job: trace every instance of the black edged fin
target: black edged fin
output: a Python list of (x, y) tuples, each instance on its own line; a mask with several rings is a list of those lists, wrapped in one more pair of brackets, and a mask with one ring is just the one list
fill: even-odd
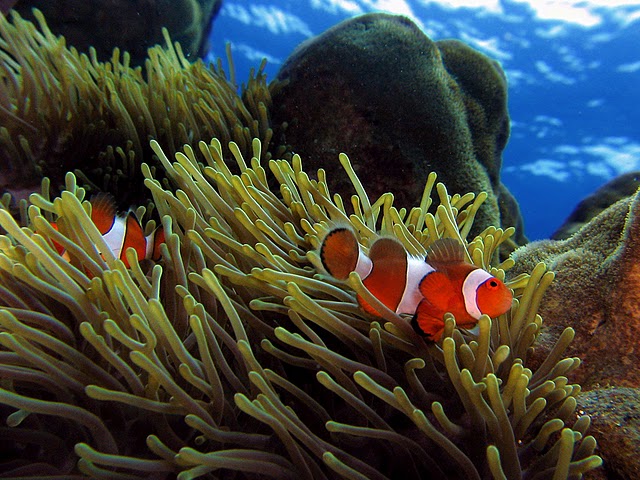
[(360, 251), (359, 243), (355, 234), (351, 229), (343, 227), (337, 227), (328, 232), (323, 240), (319, 250), (319, 254), (323, 267), (329, 274), (338, 279), (342, 280), (346, 280), (351, 272), (356, 269)]

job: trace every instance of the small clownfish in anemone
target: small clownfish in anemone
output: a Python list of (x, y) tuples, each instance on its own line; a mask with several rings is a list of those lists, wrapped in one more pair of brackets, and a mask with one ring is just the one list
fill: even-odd
[[(428, 250), (426, 259), (410, 256), (403, 245), (397, 239), (384, 237), (377, 239), (370, 247), (368, 256), (364, 254), (353, 231), (344, 227), (337, 227), (328, 232), (320, 245), (319, 254), (323, 266), (330, 275), (339, 280), (346, 280), (352, 270), (359, 274), (365, 287), (384, 305), (398, 314), (410, 314), (415, 328), (430, 340), (439, 341), (444, 329), (444, 315), (448, 312), (454, 315), (458, 326), (467, 329), (473, 328), (483, 313), (495, 318), (511, 309), (513, 297), (511, 290), (500, 280), (484, 270), (467, 262), (463, 244), (450, 238), (436, 240)], [(378, 312), (358, 295), (358, 302), (363, 310), (373, 315), (379, 316)]]
[[(91, 219), (102, 236), (105, 242), (115, 257), (123, 261), (126, 267), (130, 267), (126, 254), (127, 248), (134, 248), (139, 259), (145, 259), (158, 260), (161, 256), (160, 245), (165, 242), (164, 228), (158, 227), (150, 234), (145, 237), (143, 227), (131, 210), (124, 216), (117, 214), (115, 200), (111, 195), (101, 193), (91, 198)], [(63, 246), (56, 242), (52, 242), (58, 253), (68, 260), (68, 255)], [(56, 223), (51, 223), (54, 228), (58, 228)]]

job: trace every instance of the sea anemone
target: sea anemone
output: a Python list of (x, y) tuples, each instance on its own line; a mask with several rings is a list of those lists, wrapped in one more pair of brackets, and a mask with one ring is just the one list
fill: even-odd
[(0, 15), (0, 156), (4, 163), (0, 186), (13, 192), (21, 188), (37, 190), (41, 177), (49, 177), (54, 194), (63, 187), (65, 172), (74, 170), (82, 184), (94, 191), (109, 191), (117, 198), (122, 208), (143, 203), (148, 193), (142, 186), (141, 163), (146, 162), (155, 167), (156, 161), (149, 147), (149, 138), (157, 139), (172, 154), (182, 145), (216, 137), (225, 142), (234, 141), (245, 155), (251, 155), (251, 141), (255, 136), (267, 144), (272, 136), (268, 114), (272, 96), (262, 66), (251, 74), (239, 95), (232, 64), (228, 80), (220, 62), (217, 67), (204, 64), (201, 60), (191, 63), (184, 57), (179, 43), (173, 43), (164, 29), (165, 45), (150, 48), (144, 68), (130, 66), (130, 55), (115, 48), (109, 62), (98, 61), (94, 48), (86, 55), (66, 46), (65, 38), (52, 35), (41, 12), (34, 10), (39, 28), (12, 11), (10, 16)]
[[(380, 234), (397, 236), (411, 254), (422, 255), (437, 237), (455, 237), (466, 244), (470, 260), (504, 280), (511, 260), (491, 268), (497, 247), (514, 232), (490, 227), (469, 242), (465, 241), (484, 195), (452, 195), (430, 174), (419, 208), (396, 210), (390, 192), (371, 203), (344, 154), (339, 158), (357, 193), (347, 202), (328, 191), (325, 172), (319, 169), (314, 180), (303, 171), (300, 157), (271, 161), (265, 170), (261, 141), (253, 140), (250, 160), (233, 141), (227, 153), (218, 139), (199, 143), (199, 153), (188, 145), (171, 162), (156, 141), (150, 143), (171, 182), (160, 182), (147, 164), (142, 169), (167, 236), (159, 264), (138, 260), (132, 248), (127, 253), (130, 269), (112, 255), (89, 217), (91, 206), (73, 174), (67, 174), (65, 190), (51, 201), (47, 192), (31, 195), (23, 226), (5, 209), (0, 210), (0, 224), (8, 233), (0, 238), (0, 405), (7, 426), (1, 428), (0, 445), (7, 454), (0, 468), (4, 476), (125, 479), (138, 478), (312, 478), (382, 479), (387, 478), (544, 479), (577, 478), (600, 464), (593, 437), (586, 435), (589, 417), (575, 414), (577, 386), (568, 384), (566, 376), (580, 361), (562, 356), (574, 333), (568, 328), (536, 371), (527, 368), (527, 360), (543, 320), (536, 313), (542, 295), (554, 276), (541, 263), (530, 273), (506, 280), (517, 297), (510, 312), (495, 319), (480, 317), (478, 335), (458, 330), (449, 315), (441, 344), (427, 342), (401, 317), (386, 309), (366, 290), (355, 272), (344, 285), (321, 273), (316, 249), (320, 237), (336, 222), (352, 224), (364, 249)], [(356, 293), (385, 313), (380, 318), (369, 316), (358, 308)], [(53, 240), (67, 249), (69, 262), (52, 247)], [(434, 188), (440, 205), (429, 212)], [(235, 161), (239, 174), (231, 172), (228, 161)], [(268, 187), (276, 178), (278, 194)]]

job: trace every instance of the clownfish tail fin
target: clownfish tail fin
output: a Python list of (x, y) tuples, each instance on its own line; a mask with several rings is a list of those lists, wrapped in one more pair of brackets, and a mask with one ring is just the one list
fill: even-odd
[(322, 241), (319, 251), (319, 255), (324, 269), (332, 276), (340, 280), (346, 280), (350, 273), (356, 269), (360, 253), (360, 249), (358, 241), (353, 231), (346, 227), (338, 227), (329, 231)]

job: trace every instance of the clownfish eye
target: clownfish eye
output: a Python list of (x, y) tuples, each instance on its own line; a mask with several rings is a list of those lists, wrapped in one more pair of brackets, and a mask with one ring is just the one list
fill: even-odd
[(489, 290), (494, 290), (498, 288), (499, 286), (499, 284), (497, 280), (495, 279), (489, 279), (486, 284)]

